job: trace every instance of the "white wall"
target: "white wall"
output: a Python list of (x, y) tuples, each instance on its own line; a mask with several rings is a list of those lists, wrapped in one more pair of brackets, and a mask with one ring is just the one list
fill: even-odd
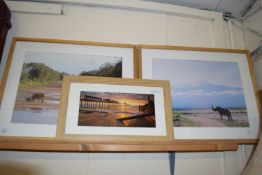
[[(1, 66), (2, 73), (10, 45), (11, 38), (14, 36), (79, 40), (138, 44), (173, 45), (208, 47), (237, 48), (244, 48), (244, 43), (243, 36), (241, 30), (235, 27), (231, 27), (224, 22), (220, 13), (207, 12), (198, 10), (172, 6), (167, 9), (175, 11), (173, 15), (167, 15), (153, 10), (153, 12), (137, 11), (133, 8), (130, 10), (72, 5), (65, 5), (65, 15), (58, 15), (12, 12), (12, 22), (13, 26), (8, 36)], [(55, 175), (59, 174), (68, 175), (74, 174), (83, 175), (121, 174), (131, 175), (135, 174), (140, 175), (148, 174), (155, 175), (161, 174), (165, 175), (169, 174), (168, 153), (49, 153), (0, 151), (0, 175), (5, 170), (15, 172), (12, 174), (19, 174), (50, 175)], [(238, 175), (246, 162), (253, 147), (241, 146), (237, 152), (186, 153), (177, 153), (176, 158), (176, 168), (175, 173), (181, 175)], [(162, 5), (147, 3), (148, 8), (163, 9)], [(140, 6), (139, 1), (134, 1), (136, 8)]]
[[(257, 35), (253, 33), (248, 30), (245, 31), (244, 34), (245, 47), (251, 51), (252, 51), (260, 44), (262, 44), (262, 4), (262, 0), (258, 0), (253, 6), (253, 8), (249, 11), (253, 12), (252, 11), (258, 8), (261, 8), (257, 12), (252, 15), (245, 20), (244, 19), (243, 26), (245, 28), (250, 29), (254, 31), (258, 31), (260, 34), (260, 36)], [(257, 81), (258, 89), (262, 90), (262, 58), (259, 58), (261, 59), (257, 61), (254, 66), (255, 70), (256, 77)]]

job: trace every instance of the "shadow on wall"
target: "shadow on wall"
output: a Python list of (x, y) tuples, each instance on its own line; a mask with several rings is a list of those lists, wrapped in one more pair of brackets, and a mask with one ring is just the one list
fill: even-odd
[(262, 107), (262, 90), (259, 91), (260, 97), (260, 101), (261, 105), (260, 103), (261, 107)]
[(29, 167), (22, 164), (19, 164), (11, 162), (9, 163), (8, 162), (0, 164), (0, 175), (35, 175), (38, 173), (31, 167)]

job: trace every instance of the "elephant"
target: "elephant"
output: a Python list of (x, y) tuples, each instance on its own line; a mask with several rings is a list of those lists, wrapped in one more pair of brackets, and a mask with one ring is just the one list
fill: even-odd
[(29, 102), (33, 101), (32, 100), (32, 98), (30, 98), (26, 97), (26, 101)]
[(220, 115), (222, 121), (224, 119), (222, 117), (223, 115), (228, 117), (228, 120), (233, 120), (232, 115), (231, 117), (231, 113), (228, 109), (220, 107), (213, 108), (213, 104), (212, 106), (212, 110), (215, 111), (217, 111)]
[(39, 100), (37, 101), (43, 103), (45, 98), (45, 95), (42, 93), (34, 93), (31, 98), (34, 103), (35, 100)]

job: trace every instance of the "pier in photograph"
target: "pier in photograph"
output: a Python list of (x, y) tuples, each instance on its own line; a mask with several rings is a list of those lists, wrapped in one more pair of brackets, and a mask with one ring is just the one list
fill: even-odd
[(93, 94), (86, 92), (81, 92), (80, 99), (79, 108), (79, 112), (78, 125), (83, 126), (104, 126), (127, 127), (155, 127), (154, 104), (153, 100), (152, 95), (148, 95), (130, 94), (124, 93), (124, 95), (120, 93), (97, 93)]

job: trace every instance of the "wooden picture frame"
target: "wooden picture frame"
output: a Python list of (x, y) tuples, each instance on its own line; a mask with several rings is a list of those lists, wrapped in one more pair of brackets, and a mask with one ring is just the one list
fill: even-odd
[(107, 43), (51, 39), (31, 38), (24, 38), (17, 37), (13, 38), (11, 47), (5, 68), (0, 89), (0, 99), (1, 103), (0, 114), (0, 136), (46, 137), (56, 137), (56, 125), (58, 116), (60, 99), (61, 95), (62, 79), (64, 75), (87, 75), (106, 76), (132, 78), (136, 78), (136, 46), (127, 44)]
[(65, 76), (63, 83), (63, 93), (58, 125), (57, 134), (57, 139), (80, 140), (84, 140), (90, 143), (94, 142), (131, 141), (169, 141), (173, 139), (173, 132), (171, 116), (171, 109), (169, 89), (169, 81), (164, 81), (142, 80), (129, 79), (109, 78), (84, 76)]
[(168, 46), (139, 45), (138, 49), (139, 55), (139, 78), (147, 79), (170, 80), (171, 88), (172, 103), (174, 126), (174, 139), (191, 140), (239, 140), (240, 144), (244, 139), (248, 142), (257, 139), (259, 131), (259, 122), (261, 114), (252, 63), (249, 52), (245, 50), (218, 49)]

